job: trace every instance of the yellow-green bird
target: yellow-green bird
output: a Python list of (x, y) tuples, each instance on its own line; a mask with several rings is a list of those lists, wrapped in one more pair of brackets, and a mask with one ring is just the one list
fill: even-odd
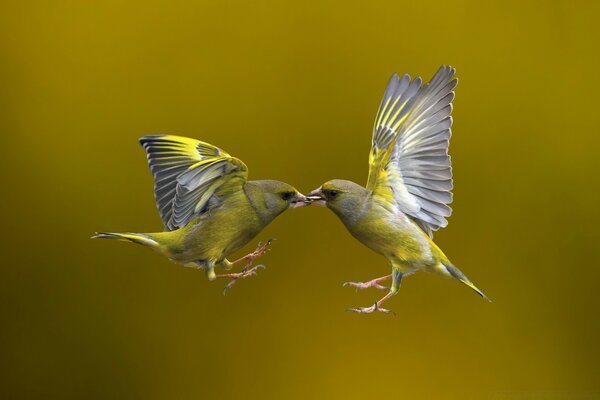
[(381, 307), (382, 302), (398, 292), (402, 277), (421, 270), (451, 277), (467, 285), (483, 297), (487, 298), (459, 269), (455, 267), (432, 240), (432, 232), (448, 225), (446, 218), (451, 215), (452, 187), (451, 161), (448, 152), (452, 121), (452, 102), (457, 81), (454, 68), (442, 66), (428, 83), (424, 84), (419, 76), (413, 79), (406, 73), (402, 78), (394, 74), (388, 83), (375, 120), (371, 151), (369, 159), (369, 174), (366, 188), (347, 180), (331, 180), (309, 194), (308, 199), (316, 204), (325, 205), (335, 213), (354, 237), (374, 251), (387, 258), (392, 270), (392, 274), (366, 282), (346, 282), (344, 286), (351, 286), (361, 289), (372, 287), (388, 290), (381, 283), (391, 278), (392, 282), (387, 294), (371, 307), (350, 309), (356, 313), (391, 312)]
[[(235, 261), (229, 261), (227, 257), (243, 247), (280, 214), (289, 208), (300, 207), (307, 204), (306, 198), (293, 187), (283, 182), (271, 180), (247, 181), (248, 169), (243, 162), (211, 144), (188, 138), (169, 135), (149, 135), (141, 138), (140, 142), (146, 152), (150, 170), (154, 177), (154, 192), (157, 206), (165, 228), (165, 232), (149, 233), (117, 233), (99, 232), (92, 238), (117, 239), (145, 245), (164, 255), (175, 262), (185, 266), (205, 269), (208, 279), (225, 278), (232, 279), (225, 289), (227, 289), (238, 279), (254, 275), (261, 266), (250, 267), (254, 259), (267, 251), (270, 240), (251, 253)], [(215, 266), (230, 269), (233, 265), (245, 261), (246, 265), (240, 273), (230, 274), (215, 274)]]

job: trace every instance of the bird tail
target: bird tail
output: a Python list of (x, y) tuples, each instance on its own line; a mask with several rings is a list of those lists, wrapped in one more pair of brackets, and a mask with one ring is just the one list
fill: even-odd
[(447, 264), (441, 264), (448, 274), (454, 278), (458, 280), (473, 290), (483, 298), (489, 302), (491, 302), (491, 300), (478, 288), (466, 277), (464, 273), (457, 268), (450, 264), (446, 265)]
[(159, 248), (159, 243), (148, 235), (147, 234), (139, 233), (124, 232), (120, 233), (102, 232), (98, 232), (90, 238), (95, 239), (114, 239), (118, 240), (131, 242), (143, 245), (154, 248)]

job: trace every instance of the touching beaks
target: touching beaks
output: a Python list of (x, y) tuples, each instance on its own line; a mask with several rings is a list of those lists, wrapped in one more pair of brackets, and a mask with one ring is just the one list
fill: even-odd
[(306, 197), (309, 204), (312, 204), (324, 206), (326, 203), (326, 201), (322, 192), (321, 187), (318, 187), (320, 188), (314, 190), (307, 195)]
[(308, 198), (300, 193), (296, 193), (296, 194), (289, 204), (289, 208), (298, 208), (306, 206), (312, 203), (307, 199)]

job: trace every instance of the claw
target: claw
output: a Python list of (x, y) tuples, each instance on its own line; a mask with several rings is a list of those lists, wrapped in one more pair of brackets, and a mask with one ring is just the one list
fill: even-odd
[(385, 286), (381, 285), (381, 283), (391, 278), (391, 274), (383, 277), (376, 278), (366, 282), (345, 282), (343, 285), (344, 287), (349, 286), (354, 287), (359, 290), (370, 288), (376, 288), (382, 290), (389, 290), (389, 288)]
[(237, 280), (256, 275), (258, 270), (267, 268), (263, 265), (258, 265), (250, 268), (254, 260), (255, 259), (263, 255), (270, 250), (269, 246), (275, 238), (269, 238), (263, 245), (263, 242), (259, 242), (256, 249), (251, 253), (239, 259), (229, 263), (228, 269), (235, 264), (246, 260), (246, 264), (243, 268), (240, 273), (224, 274), (215, 276), (218, 278), (227, 278), (232, 280), (223, 288), (223, 295), (234, 285)]
[(371, 280), (373, 281), (365, 282), (347, 282), (343, 283), (343, 287), (345, 287), (349, 286), (354, 287), (358, 290), (360, 290), (370, 288), (376, 288), (382, 290), (389, 290), (389, 288), (379, 284), (377, 280)]
[(240, 279), (246, 278), (257, 274), (258, 270), (262, 269), (266, 269), (266, 266), (261, 264), (253, 267), (253, 268), (247, 270), (245, 269), (241, 271), (243, 272), (232, 274), (221, 275), (218, 277), (224, 277), (232, 280), (224, 287), (223, 291), (223, 295), (226, 295), (227, 291)]
[(380, 285), (380, 283), (393, 277), (391, 275), (386, 276), (374, 279), (368, 282), (348, 282), (344, 283), (344, 286), (352, 286), (361, 289), (372, 287), (388, 291), (388, 293), (370, 307), (352, 308), (347, 310), (351, 312), (363, 314), (377, 312), (396, 315), (394, 311), (379, 307), (380, 305), (395, 294), (398, 292), (397, 287), (400, 282), (401, 274), (398, 279), (392, 283), (392, 288), (388, 288)]
[(394, 311), (387, 309), (379, 307), (378, 303), (375, 303), (375, 304), (369, 307), (352, 308), (348, 309), (347, 310), (347, 311), (361, 314), (366, 314), (376, 312), (380, 312), (388, 314), (393, 314), (395, 317), (396, 313)]
[(252, 252), (230, 263), (228, 268), (234, 265), (245, 261), (246, 263), (245, 270), (249, 267), (255, 259), (263, 255), (270, 250), (270, 245), (275, 238), (271, 238), (263, 244), (263, 242), (259, 242), (255, 250)]
[(272, 241), (276, 239), (272, 238), (267, 240), (264, 244), (261, 242), (258, 243), (257, 247), (254, 252), (250, 253), (247, 257), (248, 261), (253, 261), (254, 259), (259, 257), (266, 253), (266, 252), (270, 251), (270, 247), (269, 247)]

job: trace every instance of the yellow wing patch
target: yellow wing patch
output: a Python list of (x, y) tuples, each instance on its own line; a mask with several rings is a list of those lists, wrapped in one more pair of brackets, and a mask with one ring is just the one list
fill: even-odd
[(193, 216), (198, 214), (207, 203), (217, 187), (229, 178), (235, 177), (240, 178), (240, 186), (247, 177), (247, 168), (243, 162), (215, 146), (201, 141), (184, 137), (169, 135), (151, 135), (143, 137), (139, 140), (146, 152), (150, 168), (155, 180), (155, 197), (160, 215), (167, 230), (173, 230), (186, 225)]
[(406, 73), (402, 78), (394, 74), (388, 83), (375, 120), (372, 148), (369, 159), (369, 172), (367, 187), (376, 197), (385, 202), (395, 204), (399, 210), (409, 215), (427, 232), (431, 235), (433, 230), (446, 226), (446, 218), (452, 213), (448, 205), (452, 199), (452, 176), (448, 148), (450, 135), (452, 102), (457, 81), (454, 77), (454, 68), (444, 66), (439, 69), (431, 80), (424, 85), (419, 77), (412, 80)]

